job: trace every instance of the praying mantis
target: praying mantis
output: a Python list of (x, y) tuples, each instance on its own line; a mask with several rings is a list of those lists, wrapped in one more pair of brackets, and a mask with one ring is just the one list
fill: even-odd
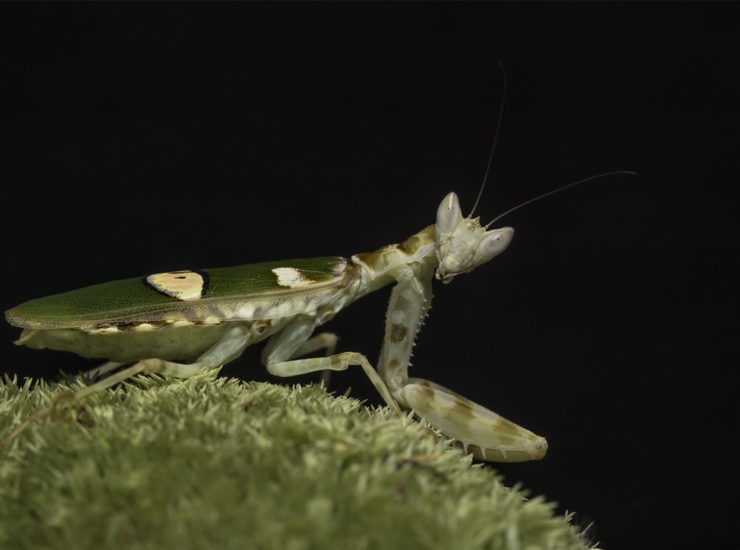
[[(602, 176), (632, 173), (620, 170), (577, 181), (535, 197), (505, 212), (485, 226), (471, 213), (464, 217), (456, 193), (448, 192), (439, 205), (434, 222), (399, 243), (345, 258), (337, 256), (267, 262), (215, 269), (185, 269), (99, 284), (23, 303), (5, 312), (8, 323), (23, 330), (16, 344), (31, 348), (69, 351), (85, 357), (109, 359), (97, 372), (116, 371), (66, 397), (76, 402), (141, 373), (187, 378), (205, 368), (218, 367), (236, 359), (249, 346), (266, 340), (260, 359), (270, 373), (283, 378), (320, 371), (340, 371), (359, 365), (387, 404), (395, 412), (411, 411), (481, 460), (517, 462), (544, 458), (548, 447), (547, 439), (432, 381), (408, 376), (412, 346), (431, 305), (433, 279), (448, 284), (459, 275), (471, 272), (505, 251), (515, 233), (511, 227), (489, 228), (496, 220), (520, 207), (567, 188)], [(337, 335), (314, 331), (361, 297), (392, 284), (379, 360), (375, 368), (363, 354), (351, 351), (336, 352)], [(56, 404), (37, 412), (6, 436), (0, 445), (7, 448), (30, 424), (53, 414)], [(491, 166), (493, 146), (482, 188)], [(325, 355), (305, 357), (323, 350)]]
[[(205, 368), (221, 366), (237, 358), (250, 345), (267, 340), (260, 359), (271, 374), (284, 378), (319, 371), (340, 371), (360, 365), (387, 405), (397, 414), (409, 409), (478, 458), (487, 461), (524, 461), (544, 458), (548, 447), (547, 440), (433, 381), (409, 377), (408, 368), (414, 341), (431, 304), (433, 278), (446, 284), (492, 260), (507, 248), (515, 231), (510, 227), (490, 229), (471, 215), (463, 216), (457, 195), (450, 191), (437, 208), (436, 221), (400, 243), (350, 257), (296, 259), (203, 270), (181, 270), (104, 283), (26, 302), (5, 312), (9, 324), (24, 329), (16, 343), (34, 349), (46, 348), (111, 360), (100, 371), (112, 370), (127, 362), (135, 363), (70, 395), (75, 402), (139, 374), (188, 377)], [(337, 335), (323, 332), (313, 336), (315, 330), (362, 296), (393, 284), (380, 356), (376, 369), (363, 354), (351, 351), (336, 353)], [(31, 416), (2, 441), (5, 447), (32, 422), (50, 415), (54, 405)], [(515, 208), (596, 177), (626, 172), (612, 172), (572, 183), (524, 202)], [(303, 357), (324, 349), (326, 356)], [(175, 362), (171, 359), (185, 359), (191, 362)]]

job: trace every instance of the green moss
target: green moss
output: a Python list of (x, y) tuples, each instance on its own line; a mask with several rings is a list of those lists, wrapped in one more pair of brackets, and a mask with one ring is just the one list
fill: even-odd
[[(137, 377), (132, 383), (92, 396), (46, 420), (32, 425), (0, 457), (0, 548), (150, 548), (411, 549), (475, 549), (586, 548), (566, 518), (553, 515), (553, 506), (538, 498), (526, 500), (520, 492), (504, 487), (492, 469), (471, 465), (470, 459), (415, 421), (392, 415), (388, 409), (367, 410), (355, 399), (329, 396), (321, 386), (280, 386), (218, 378), (215, 369), (184, 380)], [(0, 433), (6, 435), (39, 406), (46, 406), (70, 386), (28, 382), (20, 388), (11, 380), (0, 385)]]

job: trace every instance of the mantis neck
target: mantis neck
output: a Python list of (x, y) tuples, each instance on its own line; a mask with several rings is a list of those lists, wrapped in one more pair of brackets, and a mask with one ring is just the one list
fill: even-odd
[(438, 262), (436, 254), (435, 241), (435, 225), (429, 225), (403, 242), (385, 246), (373, 252), (356, 254), (352, 256), (352, 262), (360, 268), (362, 282), (359, 297), (395, 282), (399, 282), (414, 278), (431, 277)]

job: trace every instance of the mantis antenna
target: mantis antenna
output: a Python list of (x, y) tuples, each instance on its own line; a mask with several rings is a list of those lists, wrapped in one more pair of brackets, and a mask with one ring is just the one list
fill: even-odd
[(489, 176), (500, 129), (504, 111), (507, 87), (507, 81), (505, 68), (501, 60), (497, 61), (502, 77), (502, 94), (499, 108), (498, 119), (490, 152), (486, 169), (481, 186), (469, 216), (467, 217), (472, 217), (478, 205)]
[(495, 218), (485, 226), (485, 230), (491, 225), (505, 216), (523, 207), (541, 199), (580, 184), (595, 180), (601, 178), (616, 175), (630, 175), (635, 176), (638, 172), (626, 170), (620, 170), (618, 171), (612, 171), (599, 174), (582, 179), (562, 186), (534, 197), (519, 204), (507, 210)]
[[(500, 58), (497, 62), (502, 76), (502, 92), (498, 115), (498, 119), (488, 160), (482, 183), (471, 211), (468, 217), (472, 218), (481, 198), (490, 174), (491, 169), (497, 142), (502, 122), (505, 104), (507, 87), (507, 78), (505, 68)], [(637, 175), (636, 171), (620, 170), (607, 172), (588, 177), (562, 186), (534, 197), (511, 208), (496, 217), (483, 228), (486, 229), (494, 223), (505, 216), (523, 207), (546, 197), (557, 193), (580, 184), (595, 180), (601, 178), (616, 175)]]

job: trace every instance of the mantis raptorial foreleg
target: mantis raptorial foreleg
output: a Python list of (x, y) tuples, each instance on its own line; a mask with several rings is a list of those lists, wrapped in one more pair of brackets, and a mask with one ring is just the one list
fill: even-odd
[[(414, 339), (429, 308), (432, 297), (431, 280), (434, 274), (434, 264), (427, 262), (408, 263), (390, 273), (398, 281), (392, 292), (387, 314), (385, 334), (379, 367), (383, 379), (387, 381), (392, 395), (402, 406), (410, 409), (448, 436), (460, 442), (465, 450), (484, 460), (520, 461), (541, 458), (547, 450), (546, 440), (466, 398), (430, 381), (408, 377), (408, 370)], [(449, 270), (465, 270), (466, 266), (453, 255), (463, 252), (465, 262), (472, 262), (476, 251), (465, 251), (466, 231), (475, 230), (483, 235), (483, 242), (489, 247), (506, 233), (483, 233), (479, 225), (468, 223), (470, 218), (462, 218), (455, 196), (447, 198), (440, 207), (437, 228), (437, 241), (443, 241), (442, 246), (437, 242), (438, 262)]]
[(379, 361), (378, 369), (383, 379), (387, 381), (394, 397), (403, 404), (402, 395), (398, 392), (407, 382), (409, 365), (415, 338), (428, 311), (432, 297), (431, 281), (433, 274), (433, 266), (419, 265), (416, 271), (405, 267), (392, 273), (398, 281), (392, 290), (386, 317), (385, 333)]
[(417, 378), (410, 378), (401, 391), (405, 404), (442, 432), (458, 441), (466, 452), (470, 452), (478, 459), (492, 461), (524, 461), (542, 458), (547, 450), (547, 443), (545, 439), (506, 419), (484, 407), (434, 382)]

